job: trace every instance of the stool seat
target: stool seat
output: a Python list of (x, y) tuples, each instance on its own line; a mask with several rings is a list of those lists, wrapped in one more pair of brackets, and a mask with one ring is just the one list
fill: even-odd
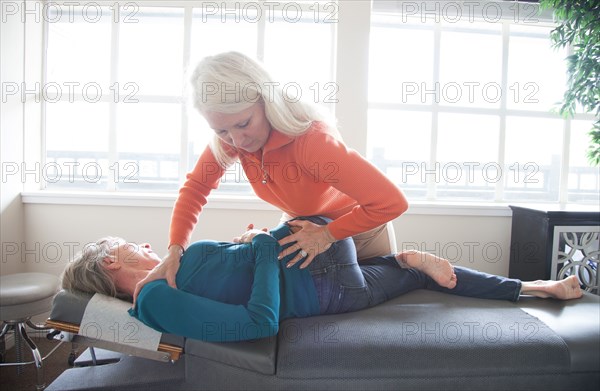
[(0, 276), (0, 320), (7, 321), (14, 321), (28, 318), (34, 315), (40, 314), (50, 310), (53, 297), (59, 289), (60, 282), (58, 277), (44, 273), (18, 273), (8, 275)]
[[(44, 273), (17, 273), (0, 276), (0, 321), (2, 321), (2, 328), (0, 332), (2, 351), (0, 355), (4, 355), (4, 336), (10, 331), (14, 331), (17, 357), (17, 365), (27, 365), (22, 361), (21, 350), (21, 341), (25, 342), (31, 351), (36, 368), (37, 378), (36, 390), (43, 390), (45, 386), (43, 364), (43, 359), (35, 343), (27, 334), (26, 325), (36, 330), (48, 330), (45, 326), (37, 326), (31, 322), (31, 317), (46, 312), (50, 311), (53, 299), (59, 288), (60, 280), (56, 276)], [(21, 366), (17, 366), (17, 373), (20, 374), (22, 370)]]

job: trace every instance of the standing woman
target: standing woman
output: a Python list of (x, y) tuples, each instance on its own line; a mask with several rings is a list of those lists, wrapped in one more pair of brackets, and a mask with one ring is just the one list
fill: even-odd
[(175, 287), (175, 276), (179, 266), (179, 260), (190, 240), (191, 234), (210, 192), (218, 187), (219, 182), (230, 166), (239, 161), (256, 195), (260, 198), (282, 210), (285, 220), (300, 216), (322, 215), (334, 220), (323, 227), (308, 221), (295, 221), (290, 224), (300, 229), (295, 233), (279, 241), (281, 245), (296, 242), (281, 253), (280, 258), (301, 250), (287, 265), (291, 266), (304, 259), (301, 268), (308, 266), (316, 256), (329, 248), (334, 241), (350, 237), (355, 241), (359, 260), (392, 253), (386, 224), (406, 211), (408, 203), (401, 190), (370, 162), (344, 144), (335, 126), (312, 104), (286, 96), (280, 85), (272, 79), (262, 65), (245, 55), (235, 52), (228, 52), (202, 59), (191, 77), (194, 104), (215, 133), (214, 138), (204, 151), (181, 189), (172, 214), (168, 253), (159, 266), (137, 285), (134, 298), (145, 283), (165, 277), (170, 286)]

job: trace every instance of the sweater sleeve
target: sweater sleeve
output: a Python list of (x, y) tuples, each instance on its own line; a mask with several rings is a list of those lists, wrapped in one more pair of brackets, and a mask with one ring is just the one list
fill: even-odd
[(300, 146), (302, 159), (308, 172), (316, 176), (315, 180), (323, 181), (355, 200), (357, 204), (351, 211), (337, 218), (327, 226), (333, 237), (338, 240), (373, 229), (394, 219), (406, 211), (408, 207), (408, 202), (402, 191), (381, 171), (357, 152), (351, 149), (331, 135), (323, 132), (311, 132)]
[(152, 281), (143, 288), (136, 303), (136, 307), (130, 310), (130, 314), (149, 326), (159, 331), (196, 339), (215, 342), (257, 339), (275, 335), (278, 331), (280, 300), (279, 275), (280, 271), (277, 259), (279, 246), (274, 238), (266, 234), (261, 234), (252, 239), (252, 248), (255, 259), (254, 277), (251, 296), (246, 306), (226, 304), (169, 287), (165, 280)]
[(169, 238), (169, 247), (175, 243), (187, 249), (194, 228), (198, 221), (198, 217), (207, 201), (207, 198), (211, 191), (218, 187), (220, 179), (224, 174), (225, 170), (217, 161), (209, 146), (207, 146), (199, 158), (194, 169), (187, 176), (184, 185), (180, 188), (178, 197), (175, 203), (171, 219)]

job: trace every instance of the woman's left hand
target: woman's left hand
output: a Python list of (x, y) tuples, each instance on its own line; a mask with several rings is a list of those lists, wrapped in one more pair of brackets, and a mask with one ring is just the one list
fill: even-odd
[(253, 224), (249, 224), (247, 228), (247, 231), (239, 237), (235, 237), (233, 240), (234, 243), (250, 243), (255, 236), (259, 234), (268, 234), (268, 229), (266, 228), (261, 229), (263, 230), (254, 229), (254, 228)]
[(313, 260), (316, 256), (330, 248), (335, 239), (331, 235), (326, 225), (318, 225), (309, 221), (303, 220), (295, 220), (285, 223), (289, 225), (294, 233), (280, 240), (279, 245), (283, 246), (289, 243), (295, 243), (282, 251), (279, 255), (279, 260), (299, 250), (301, 251), (290, 261), (286, 265), (287, 268), (291, 267), (303, 259), (306, 258), (300, 266), (301, 269), (306, 268)]

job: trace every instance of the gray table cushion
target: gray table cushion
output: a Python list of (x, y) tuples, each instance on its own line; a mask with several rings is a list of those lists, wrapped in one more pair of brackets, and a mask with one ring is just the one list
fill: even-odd
[(284, 378), (317, 378), (335, 375), (344, 378), (386, 378), (391, 374), (414, 377), (481, 376), (485, 374), (503, 375), (568, 373), (571, 367), (568, 347), (561, 337), (541, 321), (508, 302), (467, 298), (428, 291), (415, 291), (377, 307), (354, 313), (289, 320), (280, 328), (277, 375)]
[(80, 325), (87, 304), (93, 295), (82, 293), (76, 294), (62, 289), (54, 298), (52, 309), (50, 315), (49, 319)]
[(236, 342), (213, 343), (200, 341), (191, 339), (187, 339), (185, 349), (186, 355), (192, 355), (236, 367), (246, 369), (266, 375), (270, 375), (275, 374), (276, 368), (277, 344), (277, 336), (265, 338), (259, 340)]
[[(75, 293), (65, 290), (61, 290), (54, 298), (51, 312), (49, 318), (56, 321), (66, 322), (78, 325), (80, 324), (87, 305), (93, 295), (84, 293)], [(184, 347), (184, 337), (163, 333), (160, 342), (177, 346)]]
[(600, 296), (586, 293), (581, 299), (565, 301), (551, 300), (541, 300), (531, 297), (522, 297), (517, 305), (528, 313), (538, 318), (556, 332), (565, 342), (569, 348), (572, 372), (600, 372)]
[[(599, 353), (595, 347), (600, 341), (600, 336), (593, 331), (600, 323), (590, 306), (595, 306), (596, 315), (598, 298), (589, 294), (580, 300), (564, 301), (523, 298), (518, 304), (508, 302), (467, 298), (420, 290), (367, 310), (345, 314), (286, 320), (281, 323), (276, 345), (272, 339), (246, 343), (209, 344), (187, 339), (186, 351), (190, 355), (265, 374), (276, 373), (278, 378), (295, 379), (317, 379), (321, 377), (358, 378), (389, 378), (390, 374), (412, 377), (479, 376), (486, 373), (503, 376), (570, 373), (573, 367), (573, 360), (586, 362), (578, 365), (579, 370), (592, 367), (599, 361)], [(546, 314), (556, 314), (556, 320), (562, 326), (554, 328), (519, 308), (520, 304), (535, 308)], [(586, 318), (590, 314), (589, 324), (579, 333), (569, 326)], [(566, 318), (557, 314), (563, 311), (570, 311)], [(570, 350), (582, 350), (581, 358)]]

